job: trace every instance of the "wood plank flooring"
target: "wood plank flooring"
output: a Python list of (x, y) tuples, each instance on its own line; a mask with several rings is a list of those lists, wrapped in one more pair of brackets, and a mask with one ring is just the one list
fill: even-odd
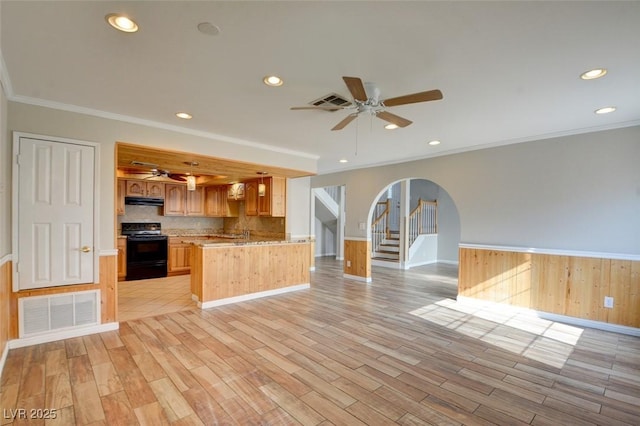
[[(121, 330), (10, 350), (0, 385), (0, 424), (119, 425), (153, 424), (306, 425), (420, 425), (425, 424), (640, 425), (640, 338), (559, 324), (512, 312), (473, 308), (456, 303), (456, 268), (445, 265), (431, 265), (404, 271), (374, 268), (371, 285), (344, 279), (340, 262), (319, 258), (310, 289), (203, 311), (192, 309), (121, 322)], [(55, 410), (56, 419), (11, 419), (19, 408), (30, 418), (30, 409)]]

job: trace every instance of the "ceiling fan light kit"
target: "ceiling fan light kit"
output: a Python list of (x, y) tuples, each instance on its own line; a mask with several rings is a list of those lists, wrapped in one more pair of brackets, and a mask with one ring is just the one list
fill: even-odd
[(360, 114), (365, 113), (379, 118), (398, 127), (405, 127), (413, 123), (412, 121), (391, 113), (385, 110), (390, 107), (415, 103), (433, 101), (443, 99), (443, 95), (439, 89), (415, 93), (379, 101), (380, 91), (373, 83), (363, 83), (361, 79), (357, 77), (342, 76), (347, 87), (353, 98), (353, 103), (349, 105), (328, 105), (324, 104), (311, 106), (297, 107), (292, 107), (291, 110), (313, 109), (334, 111), (342, 109), (353, 109), (357, 110), (347, 116), (331, 129), (333, 131), (342, 129), (354, 120)]

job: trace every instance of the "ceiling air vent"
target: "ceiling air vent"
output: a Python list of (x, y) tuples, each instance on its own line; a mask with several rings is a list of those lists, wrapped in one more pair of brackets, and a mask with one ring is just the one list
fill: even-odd
[[(331, 93), (309, 103), (314, 106), (330, 107), (332, 106), (343, 107), (351, 106), (351, 102), (337, 94)], [(334, 110), (328, 110), (331, 111), (336, 111)]]

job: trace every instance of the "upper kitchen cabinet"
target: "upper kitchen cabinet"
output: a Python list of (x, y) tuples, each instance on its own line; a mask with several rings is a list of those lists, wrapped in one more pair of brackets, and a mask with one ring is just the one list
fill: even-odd
[(132, 180), (126, 180), (125, 193), (125, 197), (139, 197), (160, 198), (164, 198), (165, 194), (165, 184), (161, 182), (156, 182)]
[(235, 183), (228, 186), (228, 191), (227, 196), (229, 200), (245, 200), (245, 184), (243, 183)]
[(166, 216), (184, 216), (186, 213), (186, 186), (179, 184), (165, 184), (165, 191), (164, 214)]
[(205, 216), (205, 191), (203, 187), (197, 187), (192, 191), (186, 190), (186, 216)]
[(238, 208), (237, 203), (228, 203), (228, 190), (227, 186), (210, 186), (205, 189), (205, 215), (209, 217), (238, 217)]
[[(249, 216), (260, 216), (285, 217), (286, 213), (286, 178), (280, 177), (267, 177), (263, 178), (245, 182), (245, 214)], [(264, 182), (265, 188), (264, 195), (259, 195), (259, 185)]]

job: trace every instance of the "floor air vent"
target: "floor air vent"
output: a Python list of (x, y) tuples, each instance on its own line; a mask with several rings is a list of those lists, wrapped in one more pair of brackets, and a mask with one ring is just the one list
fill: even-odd
[(52, 331), (68, 329), (83, 326), (99, 324), (99, 290), (87, 291), (54, 295), (27, 297), (19, 298), (19, 309), (20, 337), (26, 337)]
[(350, 106), (351, 102), (337, 94), (333, 93), (322, 97), (309, 103), (314, 106), (332, 107), (331, 106), (343, 107)]

